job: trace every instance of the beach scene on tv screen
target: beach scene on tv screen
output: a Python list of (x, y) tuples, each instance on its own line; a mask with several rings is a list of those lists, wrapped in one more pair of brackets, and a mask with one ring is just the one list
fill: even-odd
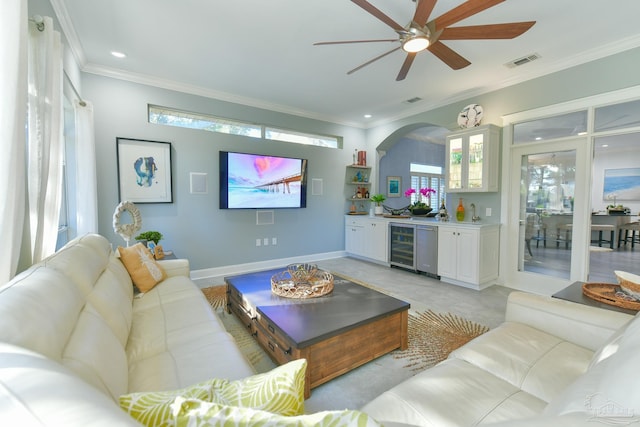
[(237, 153), (228, 153), (228, 208), (256, 208), (299, 207), (300, 203), (302, 187), (302, 159), (296, 159)]

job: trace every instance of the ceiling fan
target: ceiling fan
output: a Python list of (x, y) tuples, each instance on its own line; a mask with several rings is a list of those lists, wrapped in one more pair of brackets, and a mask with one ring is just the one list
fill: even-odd
[(350, 0), (390, 27), (398, 34), (398, 38), (392, 39), (362, 40), (319, 42), (313, 45), (324, 45), (357, 43), (400, 42), (400, 46), (382, 54), (347, 72), (351, 74), (380, 59), (402, 48), (408, 54), (396, 78), (397, 82), (403, 80), (407, 75), (417, 53), (428, 50), (454, 70), (462, 69), (472, 63), (441, 42), (443, 40), (509, 39), (515, 38), (525, 32), (534, 25), (535, 21), (455, 27), (449, 27), (462, 20), (505, 1), (506, 0), (469, 0), (430, 21), (428, 19), (438, 0), (413, 0), (417, 3), (415, 13), (410, 23), (403, 27), (395, 21), (366, 0)]

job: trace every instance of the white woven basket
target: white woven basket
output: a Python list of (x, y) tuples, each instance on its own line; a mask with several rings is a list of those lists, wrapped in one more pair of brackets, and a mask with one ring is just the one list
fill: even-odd
[(632, 296), (638, 300), (640, 300), (640, 276), (630, 273), (622, 271), (614, 271), (621, 289), (626, 293)]

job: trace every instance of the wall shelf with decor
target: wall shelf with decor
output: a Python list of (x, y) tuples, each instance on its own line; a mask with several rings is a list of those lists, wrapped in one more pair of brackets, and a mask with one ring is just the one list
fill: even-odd
[(493, 192), (498, 191), (498, 184), (500, 128), (494, 125), (486, 125), (451, 133), (446, 136), (446, 193), (469, 192)]
[(345, 182), (346, 191), (345, 189), (346, 200), (350, 201), (347, 211), (352, 214), (356, 213), (359, 214), (367, 213), (368, 205), (361, 203), (357, 206), (352, 202), (365, 202), (369, 203), (370, 187), (371, 183), (370, 179), (371, 175), (371, 167), (362, 165), (352, 164), (353, 165), (346, 165)]

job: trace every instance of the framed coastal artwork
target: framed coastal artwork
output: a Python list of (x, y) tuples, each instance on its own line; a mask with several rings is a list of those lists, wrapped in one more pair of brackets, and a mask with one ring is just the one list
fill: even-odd
[(119, 196), (120, 201), (130, 201), (136, 203), (172, 203), (171, 143), (167, 142), (152, 141), (117, 137), (117, 157)]
[(603, 200), (614, 202), (621, 201), (629, 201), (640, 200), (640, 168), (622, 168), (620, 169), (605, 169), (604, 172)]
[(400, 197), (401, 195), (401, 177), (397, 176), (388, 176), (387, 179), (387, 197)]

